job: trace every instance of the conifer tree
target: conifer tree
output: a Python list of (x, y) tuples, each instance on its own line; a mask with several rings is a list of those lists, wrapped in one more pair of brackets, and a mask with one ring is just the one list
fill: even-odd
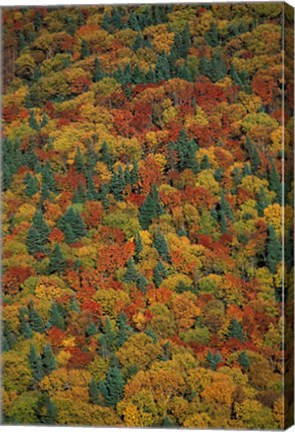
[(231, 320), (228, 330), (228, 336), (232, 338), (234, 338), (242, 342), (245, 340), (245, 337), (242, 326), (239, 321), (235, 318)]
[(251, 363), (248, 357), (246, 352), (244, 351), (243, 350), (240, 354), (238, 359), (240, 366), (242, 366), (244, 372), (248, 370), (251, 365)]
[(276, 193), (275, 203), (276, 202), (282, 205), (282, 187), (279, 176), (275, 166), (272, 160), (271, 164), (271, 168), (269, 172), (269, 181), (270, 189)]
[(277, 270), (277, 266), (281, 260), (282, 258), (282, 247), (280, 241), (279, 241), (275, 230), (273, 226), (269, 224), (268, 231), (268, 237), (266, 243), (266, 259), (267, 265), (271, 273), (275, 274)]
[(245, 147), (246, 149), (250, 160), (252, 172), (255, 173), (257, 172), (261, 163), (260, 157), (257, 149), (256, 146), (255, 147), (248, 136), (246, 138), (246, 142)]
[(94, 404), (99, 404), (99, 394), (98, 387), (96, 381), (93, 380), (95, 379), (92, 379), (89, 384), (89, 398), (91, 403)]
[(32, 338), (33, 334), (33, 332), (28, 321), (26, 319), (26, 315), (28, 314), (28, 310), (26, 308), (22, 307), (20, 309), (20, 332), (23, 337), (27, 339), (28, 339)]
[(42, 322), (42, 320), (39, 314), (36, 310), (32, 301), (30, 301), (28, 305), (28, 312), (29, 324), (31, 328), (34, 332), (43, 333), (44, 333), (44, 326)]
[(57, 363), (54, 355), (52, 351), (51, 347), (49, 343), (47, 343), (44, 348), (43, 359), (43, 366), (45, 374), (49, 374), (50, 373), (57, 368)]
[(31, 197), (38, 192), (39, 188), (38, 189), (38, 184), (36, 178), (29, 173), (27, 173), (25, 178), (24, 181), (26, 186), (25, 193), (27, 196)]
[(139, 232), (138, 232), (135, 238), (135, 259), (138, 263), (140, 253), (143, 251), (143, 246), (142, 239)]
[(119, 401), (123, 398), (124, 384), (124, 380), (121, 372), (119, 368), (115, 366), (116, 367), (110, 367), (109, 371), (106, 378), (106, 387), (108, 391), (108, 393), (105, 400), (106, 404), (106, 406), (115, 407)]
[(81, 59), (84, 59), (90, 55), (90, 52), (88, 42), (84, 39), (82, 39), (81, 48)]
[(78, 147), (75, 154), (74, 159), (74, 164), (76, 169), (78, 173), (83, 173), (85, 168), (84, 163), (83, 157), (79, 145)]
[(101, 151), (101, 155), (100, 160), (106, 164), (108, 168), (108, 169), (112, 169), (111, 168), (113, 164), (113, 157), (106, 142), (104, 141), (102, 144)]
[(155, 69), (155, 73), (156, 77), (159, 81), (163, 80), (167, 80), (170, 79), (171, 75), (170, 70), (170, 65), (166, 54), (164, 51), (159, 54), (158, 55)]
[(155, 233), (153, 245), (158, 252), (161, 257), (167, 262), (171, 261), (170, 260), (169, 254), (169, 250), (167, 242), (165, 237), (159, 229)]
[(210, 169), (211, 167), (211, 166), (208, 155), (205, 154), (202, 159), (201, 161), (201, 165), (200, 166), (201, 170), (203, 170)]
[(151, 190), (142, 206), (140, 207), (139, 220), (141, 226), (144, 230), (148, 228), (154, 218), (159, 216), (163, 214), (164, 212), (161, 204), (160, 204), (158, 192), (156, 186), (154, 185)]
[(41, 236), (40, 233), (37, 229), (33, 223), (29, 228), (28, 233), (26, 239), (26, 246), (28, 251), (30, 255), (34, 255), (41, 252), (44, 252), (44, 246), (41, 240)]
[(136, 282), (138, 278), (138, 273), (134, 265), (134, 262), (132, 258), (130, 256), (127, 262), (127, 269), (125, 274), (123, 278), (123, 281), (128, 283), (132, 282)]
[(102, 79), (104, 75), (101, 69), (100, 63), (98, 58), (96, 55), (94, 62), (93, 83), (94, 82), (98, 82)]
[(29, 363), (32, 371), (32, 375), (34, 379), (34, 382), (37, 383), (42, 380), (44, 376), (44, 372), (40, 355), (36, 352), (35, 346), (32, 343), (31, 346), (29, 356)]
[(41, 130), (40, 129), (40, 126), (37, 121), (36, 118), (35, 111), (31, 110), (30, 109), (29, 122), (29, 126), (33, 129), (37, 131)]
[(48, 322), (47, 325), (48, 328), (55, 327), (59, 328), (59, 329), (63, 330), (65, 329), (65, 325), (63, 316), (59, 310), (57, 304), (54, 302), (51, 307), (50, 313), (50, 317)]
[(48, 267), (48, 274), (56, 273), (60, 275), (65, 269), (66, 267), (66, 261), (64, 257), (59, 244), (56, 244), (56, 245), (50, 258), (50, 259)]

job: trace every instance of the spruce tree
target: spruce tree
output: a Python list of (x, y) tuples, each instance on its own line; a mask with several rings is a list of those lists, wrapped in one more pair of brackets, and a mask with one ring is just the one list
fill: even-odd
[(82, 203), (84, 203), (86, 198), (86, 194), (83, 186), (80, 182), (78, 186), (78, 187), (74, 192), (73, 196), (72, 201), (73, 204)]
[(111, 168), (113, 164), (113, 158), (112, 154), (109, 150), (109, 148), (106, 142), (104, 141), (102, 144), (101, 151), (101, 155), (100, 160), (106, 164), (109, 170)]
[(35, 113), (35, 111), (31, 110), (30, 109), (29, 122), (29, 126), (33, 129), (37, 131), (41, 130), (40, 129), (40, 126), (37, 121)]
[(167, 55), (164, 51), (159, 54), (158, 55), (156, 63), (155, 72), (156, 77), (159, 81), (166, 80), (170, 79), (171, 75), (169, 62), (167, 56)]
[(48, 267), (48, 274), (56, 273), (60, 275), (65, 269), (66, 267), (66, 261), (64, 257), (59, 244), (56, 244), (56, 245), (50, 258), (50, 259)]
[(143, 251), (143, 246), (142, 239), (139, 232), (138, 232), (135, 238), (135, 259), (138, 263), (140, 253)]
[(270, 203), (265, 191), (265, 189), (261, 186), (259, 191), (257, 195), (256, 196), (256, 208), (260, 217), (262, 217), (264, 213), (264, 210)]
[(94, 62), (93, 83), (94, 82), (98, 82), (102, 79), (104, 75), (101, 69), (100, 63), (98, 58), (96, 55)]
[(242, 326), (239, 321), (235, 318), (231, 320), (228, 330), (228, 337), (234, 338), (242, 342), (245, 340), (245, 337)]
[(144, 275), (142, 274), (141, 273), (137, 279), (137, 285), (141, 292), (144, 294), (146, 293), (146, 288), (148, 284), (148, 282)]
[(54, 370), (57, 368), (57, 363), (54, 355), (52, 351), (51, 347), (49, 343), (47, 343), (44, 348), (43, 357), (43, 366), (45, 374), (49, 374)]
[(268, 231), (268, 237), (266, 243), (266, 259), (267, 265), (271, 273), (275, 274), (277, 270), (277, 266), (281, 260), (282, 258), (282, 247), (280, 241), (279, 241), (275, 230), (273, 226), (269, 224)]
[(116, 345), (117, 347), (121, 347), (128, 338), (128, 335), (132, 333), (133, 331), (132, 326), (131, 328), (128, 324), (128, 318), (125, 313), (126, 312), (121, 312), (118, 317), (117, 322), (118, 329), (119, 329), (116, 341)]
[(55, 327), (59, 328), (59, 329), (63, 330), (65, 329), (65, 325), (63, 316), (58, 307), (56, 303), (54, 302), (51, 307), (50, 313), (50, 317), (48, 322), (47, 325), (48, 328)]
[(89, 398), (91, 403), (94, 404), (99, 404), (99, 395), (98, 386), (95, 380), (93, 379), (92, 379), (89, 384)]
[(84, 39), (82, 39), (81, 48), (81, 59), (84, 59), (90, 55), (90, 52), (88, 42)]
[(277, 172), (276, 168), (272, 160), (271, 164), (271, 168), (269, 172), (269, 183), (270, 189), (276, 193), (276, 195), (275, 202), (281, 204), (282, 204), (282, 187), (279, 176)]
[(38, 189), (38, 184), (36, 178), (29, 173), (27, 173), (25, 178), (24, 181), (26, 186), (25, 193), (27, 196), (31, 197), (38, 192), (39, 188)]
[(28, 233), (26, 239), (26, 245), (28, 252), (30, 255), (34, 255), (38, 253), (44, 252), (44, 246), (41, 240), (41, 235), (33, 223), (29, 228)]
[(139, 217), (139, 221), (141, 225), (141, 227), (145, 230), (148, 228), (154, 218), (159, 216), (163, 214), (164, 212), (159, 200), (159, 197), (157, 189), (155, 185), (154, 184), (151, 191), (148, 195), (142, 206), (140, 208)]
[(42, 322), (42, 320), (39, 314), (36, 310), (32, 301), (30, 301), (28, 305), (28, 316), (30, 328), (35, 332), (42, 333), (44, 333), (44, 326)]
[(132, 258), (130, 257), (127, 262), (127, 269), (123, 277), (123, 281), (128, 283), (135, 282), (137, 281), (138, 277), (138, 273), (134, 265), (134, 262)]
[(251, 165), (252, 172), (255, 173), (257, 172), (260, 166), (261, 162), (259, 154), (257, 149), (255, 145), (253, 145), (253, 144), (248, 136), (246, 138), (246, 142), (245, 147), (249, 157)]
[(44, 372), (40, 355), (36, 352), (35, 346), (32, 343), (31, 346), (29, 354), (29, 363), (32, 371), (32, 375), (34, 379), (34, 382), (37, 383), (42, 380), (44, 376)]
[(217, 27), (215, 23), (214, 22), (211, 26), (211, 29), (205, 33), (205, 38), (208, 43), (211, 47), (215, 47), (219, 45), (219, 41)]
[(119, 401), (123, 398), (124, 384), (124, 380), (121, 372), (119, 368), (115, 366), (110, 368), (106, 378), (106, 387), (108, 391), (108, 393), (105, 400), (106, 404), (106, 406), (115, 407)]
[(248, 357), (246, 352), (244, 351), (242, 351), (239, 356), (238, 360), (240, 365), (242, 368), (244, 372), (248, 370), (251, 365), (251, 363)]
[(169, 262), (170, 261), (168, 244), (167, 243), (165, 236), (163, 235), (159, 229), (155, 233), (153, 245), (158, 252), (161, 257), (167, 262)]
[(201, 165), (200, 166), (201, 170), (203, 170), (210, 169), (211, 167), (211, 166), (208, 155), (205, 154), (202, 159), (201, 161)]
[(28, 339), (32, 338), (33, 334), (33, 332), (28, 321), (27, 322), (26, 315), (28, 314), (28, 310), (26, 308), (22, 307), (20, 309), (20, 332), (23, 337), (27, 339)]
[(74, 159), (74, 164), (76, 169), (78, 173), (83, 173), (85, 168), (84, 163), (83, 157), (79, 145), (78, 147), (75, 154)]

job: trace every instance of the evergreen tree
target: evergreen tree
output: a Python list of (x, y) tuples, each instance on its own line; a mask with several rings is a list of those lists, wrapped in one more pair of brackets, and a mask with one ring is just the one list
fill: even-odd
[(82, 39), (81, 48), (81, 59), (84, 59), (90, 55), (90, 52), (88, 42), (84, 39)]
[(84, 203), (86, 198), (86, 194), (83, 186), (80, 182), (78, 186), (78, 187), (74, 192), (73, 196), (72, 201), (73, 204), (80, 203)]
[(163, 279), (167, 277), (167, 271), (165, 265), (160, 261), (159, 261), (154, 269), (154, 281), (157, 288), (160, 286), (163, 280)]
[[(78, 240), (86, 234), (85, 226), (82, 218), (79, 212), (75, 211), (72, 207), (69, 207), (64, 215), (59, 219), (58, 224), (59, 228), (65, 233), (68, 242), (72, 242)], [(70, 226), (71, 232), (69, 229)]]
[(28, 312), (26, 308), (22, 307), (20, 309), (20, 332), (23, 337), (27, 339), (28, 339), (32, 338), (33, 334), (33, 332), (28, 321), (26, 320), (26, 316)]
[(128, 335), (132, 333), (133, 331), (132, 326), (131, 328), (128, 324), (128, 319), (125, 313), (126, 312), (121, 312), (118, 317), (117, 322), (118, 330), (119, 328), (118, 335), (116, 341), (116, 345), (117, 347), (121, 347), (128, 338)]
[(163, 235), (159, 229), (158, 229), (154, 237), (154, 240), (153, 245), (158, 252), (161, 257), (167, 262), (169, 262), (170, 261), (168, 244), (167, 243), (165, 236)]
[(142, 240), (140, 234), (141, 233), (137, 233), (137, 234), (135, 238), (135, 259), (138, 263), (140, 253), (143, 251), (143, 245)]
[(135, 52), (143, 46), (143, 41), (144, 43), (142, 35), (140, 32), (138, 33), (137, 34), (132, 47), (133, 51), (135, 51)]
[(107, 31), (109, 30), (109, 27), (111, 23), (111, 19), (109, 15), (106, 12), (103, 17), (102, 23), (101, 25), (104, 30)]
[(78, 304), (75, 298), (76, 297), (71, 297), (70, 304), (70, 308), (71, 310), (76, 312), (79, 313), (81, 312), (80, 306)]
[(235, 318), (231, 320), (228, 330), (228, 336), (232, 338), (234, 338), (242, 342), (245, 340), (245, 337), (242, 326), (239, 321)]
[(201, 161), (201, 165), (200, 166), (201, 170), (203, 170), (210, 169), (211, 167), (211, 166), (208, 155), (205, 154), (202, 159)]
[(93, 178), (90, 172), (88, 172), (86, 177), (87, 181), (87, 199), (90, 200), (96, 200), (97, 198), (97, 191), (94, 183)]
[(199, 169), (198, 164), (196, 157), (196, 151), (198, 150), (198, 146), (194, 140), (189, 140), (189, 139), (185, 130), (186, 129), (182, 129), (179, 134), (178, 138), (174, 146), (173, 144), (171, 150), (175, 149), (177, 153), (178, 159), (177, 165), (180, 171), (186, 169), (192, 169), (194, 173), (198, 173)]
[(36, 178), (29, 173), (27, 173), (25, 178), (24, 181), (26, 186), (25, 193), (27, 196), (31, 197), (38, 192), (39, 188), (38, 189), (38, 184)]
[(30, 328), (35, 332), (42, 333), (44, 333), (44, 327), (42, 321), (42, 320), (39, 314), (36, 310), (32, 301), (30, 301), (28, 305), (28, 316)]
[(138, 273), (134, 265), (134, 262), (132, 258), (130, 257), (127, 262), (127, 269), (123, 278), (123, 281), (128, 283), (132, 282), (136, 282), (138, 278)]
[(90, 381), (89, 388), (89, 398), (91, 403), (94, 404), (99, 404), (99, 393), (97, 383), (93, 379)]
[(225, 198), (224, 192), (222, 190), (220, 201), (220, 210), (228, 219), (232, 220), (234, 219), (233, 214), (231, 208), (229, 204)]
[(48, 115), (47, 117), (46, 113), (44, 113), (41, 121), (41, 126), (40, 124), (41, 128), (42, 128), (46, 126), (48, 124), (49, 120)]
[(118, 8), (113, 8), (112, 11), (111, 16), (111, 20), (112, 24), (116, 29), (121, 30), (124, 28), (123, 24), (120, 11)]
[(49, 190), (55, 193), (56, 191), (56, 186), (53, 173), (50, 165), (48, 161), (47, 161), (44, 166), (42, 170), (42, 183), (46, 184)]
[(44, 348), (43, 359), (43, 366), (45, 374), (49, 374), (54, 370), (57, 368), (57, 364), (56, 360), (49, 343), (47, 343)]
[(268, 237), (266, 243), (266, 259), (267, 265), (271, 273), (275, 274), (277, 270), (277, 266), (281, 260), (282, 258), (282, 247), (280, 241), (279, 241), (275, 230), (273, 226), (269, 224), (268, 231)]
[(108, 391), (107, 397), (105, 398), (106, 406), (115, 407), (117, 404), (123, 397), (124, 386), (124, 382), (122, 374), (119, 368), (115, 366), (110, 368), (106, 378), (106, 387)]
[(104, 76), (103, 72), (102, 72), (99, 60), (97, 56), (96, 55), (94, 62), (93, 83), (94, 82), (99, 82)]
[(29, 254), (31, 255), (35, 255), (35, 254), (44, 252), (44, 246), (41, 240), (41, 236), (39, 232), (36, 228), (34, 224), (32, 224), (29, 229), (26, 239), (26, 246)]
[(109, 170), (110, 168), (111, 170), (113, 163), (113, 158), (112, 154), (109, 150), (109, 148), (106, 142), (104, 141), (102, 144), (101, 151), (101, 155), (100, 160), (106, 164)]
[(142, 274), (140, 275), (139, 276), (137, 280), (137, 285), (141, 292), (144, 294), (146, 293), (146, 288), (148, 284), (148, 282), (144, 275)]
[(294, 264), (294, 247), (293, 249), (294, 244), (293, 233), (293, 229), (292, 225), (291, 225), (288, 230), (287, 234), (285, 238), (285, 260), (287, 267), (288, 271), (292, 271), (291, 270)]
[(227, 72), (225, 64), (222, 59), (220, 53), (214, 52), (210, 67), (210, 69), (209, 78), (214, 82), (216, 82), (222, 79), (226, 76)]
[(256, 208), (260, 217), (262, 217), (264, 213), (264, 210), (270, 203), (265, 191), (265, 189), (261, 186), (259, 191), (257, 195), (256, 196)]
[(49, 425), (55, 425), (57, 421), (57, 409), (53, 401), (51, 401), (48, 395), (49, 394), (42, 394), (40, 400), (39, 398), (38, 407), (38, 413), (40, 413), (40, 421), (42, 424)]
[(66, 267), (66, 261), (64, 257), (59, 244), (56, 244), (56, 245), (50, 258), (50, 259), (48, 267), (48, 274), (56, 273), (60, 275), (65, 269)]
[(29, 356), (29, 363), (32, 371), (32, 375), (34, 379), (35, 384), (36, 383), (42, 380), (44, 376), (44, 373), (41, 359), (40, 355), (36, 352), (35, 346), (32, 344), (31, 345)]
[(218, 364), (222, 362), (223, 359), (222, 358), (219, 352), (218, 352), (215, 354), (214, 354), (209, 350), (207, 355), (206, 362), (209, 367), (214, 371), (218, 370), (217, 369)]
[(269, 181), (270, 189), (276, 193), (276, 195), (275, 202), (281, 204), (282, 204), (282, 187), (279, 176), (276, 169), (274, 164), (272, 160), (271, 164), (271, 168), (269, 172)]
[(171, 75), (170, 70), (170, 65), (166, 54), (164, 51), (159, 54), (158, 55), (156, 63), (155, 72), (156, 77), (159, 81), (163, 80), (167, 80), (170, 79)]
[(211, 29), (205, 33), (205, 38), (208, 43), (211, 47), (215, 47), (219, 45), (219, 41), (217, 27), (215, 23), (214, 22), (211, 26)]
[(18, 44), (18, 50), (19, 52), (23, 50), (27, 45), (24, 33), (22, 30), (19, 30), (17, 34)]
[(75, 154), (74, 159), (74, 164), (76, 169), (78, 173), (83, 173), (85, 169), (83, 157), (79, 145), (78, 147)]
[(48, 322), (47, 325), (48, 328), (55, 327), (59, 328), (59, 329), (63, 330), (65, 329), (65, 325), (63, 316), (58, 307), (56, 303), (54, 302), (51, 307), (50, 313), (50, 317)]
[(145, 230), (148, 228), (154, 218), (159, 216), (163, 214), (164, 212), (159, 200), (159, 197), (157, 189), (155, 185), (154, 184), (151, 191), (148, 195), (142, 206), (140, 208), (139, 217), (139, 221), (141, 225), (141, 227)]
[(251, 365), (251, 363), (248, 357), (246, 352), (244, 351), (243, 350), (240, 354), (238, 359), (240, 366), (242, 366), (244, 372), (248, 370)]
[(245, 148), (248, 154), (250, 160), (252, 172), (255, 173), (257, 172), (261, 163), (260, 157), (257, 149), (256, 146), (254, 146), (248, 136), (247, 135), (246, 140)]
[(37, 121), (36, 118), (35, 111), (31, 110), (30, 109), (29, 122), (29, 126), (33, 129), (37, 131), (41, 130), (40, 129), (40, 126)]

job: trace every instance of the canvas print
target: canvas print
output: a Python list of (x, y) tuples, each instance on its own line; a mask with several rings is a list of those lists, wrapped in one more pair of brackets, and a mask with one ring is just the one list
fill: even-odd
[(2, 425), (62, 425), (136, 427), (281, 430), (293, 424), (293, 60), (294, 10), (284, 2), (152, 4), (2, 8), (2, 344)]

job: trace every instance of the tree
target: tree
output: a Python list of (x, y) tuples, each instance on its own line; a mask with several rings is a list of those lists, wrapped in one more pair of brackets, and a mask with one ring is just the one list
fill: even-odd
[(49, 274), (56, 273), (60, 274), (65, 270), (66, 266), (66, 261), (64, 257), (59, 244), (56, 244), (56, 245), (50, 258), (49, 264), (48, 267), (48, 272)]
[(276, 193), (276, 197), (275, 202), (279, 203), (280, 205), (282, 202), (282, 187), (279, 176), (276, 169), (274, 164), (272, 160), (271, 164), (271, 168), (269, 172), (269, 181), (270, 189)]
[(97, 383), (92, 379), (89, 384), (89, 398), (91, 403), (94, 404), (99, 404), (99, 393)]
[(44, 373), (41, 359), (40, 355), (36, 352), (35, 346), (32, 344), (31, 345), (29, 356), (29, 363), (32, 371), (32, 375), (34, 379), (35, 383), (36, 383), (42, 380), (44, 376)]
[(242, 366), (244, 372), (248, 370), (251, 365), (251, 363), (248, 357), (246, 352), (244, 351), (243, 350), (240, 354), (238, 359), (240, 366)]
[(56, 327), (59, 329), (64, 330), (65, 329), (65, 325), (63, 316), (59, 309), (57, 304), (54, 302), (52, 305), (50, 312), (50, 317), (48, 322), (47, 325), (48, 328), (55, 327)]
[(239, 321), (235, 318), (231, 320), (228, 330), (228, 337), (234, 338), (242, 342), (245, 340), (245, 337), (242, 326)]
[(129, 258), (127, 262), (127, 269), (125, 274), (123, 278), (123, 281), (128, 283), (129, 282), (136, 282), (138, 278), (138, 273), (134, 265), (134, 262), (132, 258)]
[(94, 62), (93, 83), (94, 82), (99, 82), (104, 76), (103, 71), (101, 69), (100, 63), (98, 58), (96, 55)]
[(215, 47), (219, 45), (218, 31), (215, 23), (214, 22), (211, 26), (211, 29), (205, 33), (205, 38), (208, 43), (211, 47)]
[(29, 124), (31, 128), (37, 131), (40, 131), (40, 126), (36, 119), (35, 111), (31, 110), (30, 113), (29, 120)]
[(161, 257), (167, 262), (169, 262), (170, 261), (169, 250), (167, 242), (165, 236), (163, 235), (159, 229), (158, 229), (154, 237), (154, 241), (153, 244), (155, 248), (158, 252)]
[(102, 144), (101, 151), (101, 155), (100, 160), (106, 164), (109, 170), (111, 168), (113, 164), (113, 157), (111, 152), (110, 152), (108, 144), (104, 141)]
[(256, 173), (259, 168), (261, 161), (258, 151), (255, 145), (253, 145), (253, 144), (248, 136), (246, 138), (246, 142), (245, 147), (247, 151), (248, 155), (250, 159), (251, 167), (253, 173)]
[(209, 367), (214, 371), (216, 371), (219, 363), (221, 363), (223, 359), (218, 351), (214, 354), (209, 350), (207, 356), (206, 361)]
[[(86, 234), (86, 230), (85, 227), (84, 222), (79, 212), (75, 211), (72, 207), (69, 207), (64, 215), (59, 219), (58, 224), (59, 228), (64, 232), (68, 239), (76, 241)], [(69, 232), (69, 227), (71, 228), (71, 232)]]
[(24, 181), (26, 186), (25, 193), (27, 196), (31, 197), (38, 192), (39, 188), (38, 189), (38, 184), (36, 178), (29, 173), (27, 173), (27, 174)]
[(56, 360), (49, 343), (47, 343), (44, 348), (43, 357), (43, 366), (45, 374), (49, 374), (54, 370), (57, 368), (57, 364)]
[(28, 251), (30, 255), (34, 255), (41, 252), (44, 252), (44, 246), (42, 243), (41, 237), (40, 233), (35, 226), (35, 225), (32, 224), (29, 229), (26, 240), (26, 246)]
[(28, 339), (32, 338), (33, 334), (33, 332), (28, 321), (27, 322), (26, 315), (28, 314), (28, 310), (26, 308), (22, 307), (20, 309), (20, 331), (23, 337), (27, 339)]
[(271, 273), (275, 274), (277, 270), (277, 266), (281, 260), (282, 258), (282, 247), (280, 242), (277, 237), (277, 235), (273, 226), (269, 224), (268, 231), (268, 235), (266, 243), (266, 259), (267, 265)]
[(78, 147), (75, 154), (74, 159), (75, 169), (76, 167), (77, 172), (82, 173), (83, 173), (85, 168), (84, 164), (84, 160), (79, 146)]
[(120, 400), (121, 400), (123, 396), (124, 386), (124, 382), (122, 374), (119, 368), (115, 366), (110, 368), (106, 379), (106, 386), (108, 393), (105, 401), (107, 406), (115, 407)]
[(84, 39), (82, 39), (81, 46), (81, 58), (84, 59), (90, 55), (90, 52), (88, 42)]
[(167, 80), (170, 79), (171, 75), (169, 62), (167, 56), (167, 54), (163, 51), (158, 55), (155, 69), (155, 73), (156, 77), (159, 81), (163, 80)]
[(143, 229), (147, 229), (151, 223), (153, 219), (154, 218), (159, 216), (163, 214), (163, 210), (162, 206), (159, 201), (159, 198), (157, 189), (155, 185), (154, 184), (151, 191), (148, 195), (142, 206), (140, 207), (139, 220), (140, 223)]
[(29, 324), (32, 330), (39, 333), (43, 333), (44, 332), (44, 328), (42, 320), (39, 314), (36, 310), (32, 301), (30, 301), (28, 305), (28, 312)]

